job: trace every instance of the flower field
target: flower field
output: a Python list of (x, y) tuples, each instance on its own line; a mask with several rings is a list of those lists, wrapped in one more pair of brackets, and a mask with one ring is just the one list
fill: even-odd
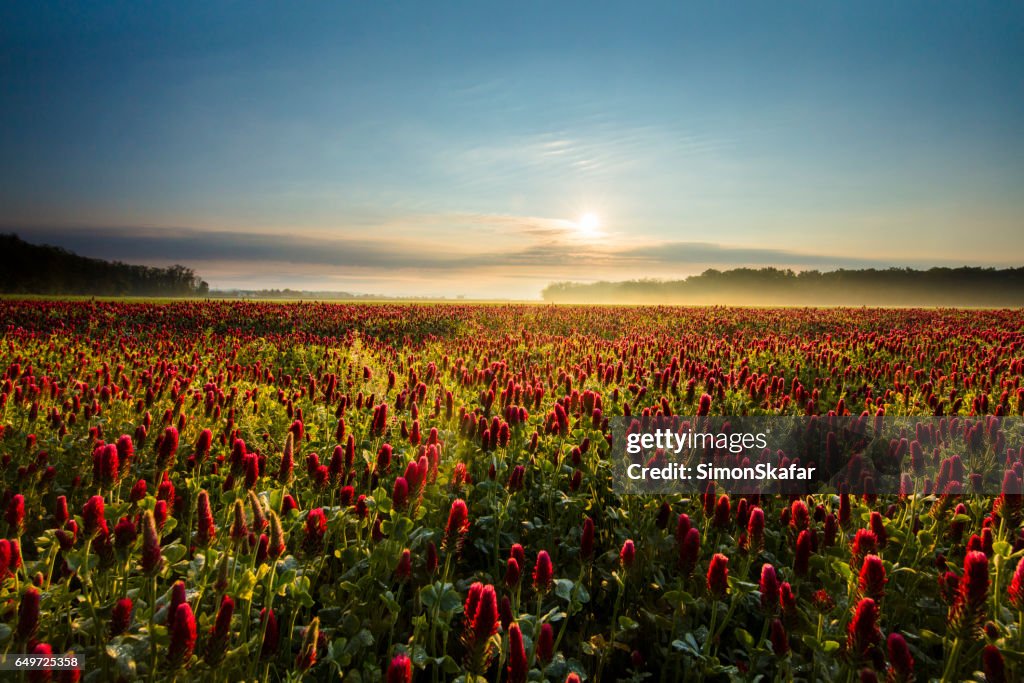
[[(0, 646), (6, 653), (74, 654), (85, 662), (84, 671), (24, 672), (25, 680), (267, 680), (438, 681), (915, 680), (1024, 680), (1023, 449), (1008, 448), (993, 416), (1020, 416), (1024, 410), (1024, 311), (656, 308), (216, 302), (1, 301), (0, 306)], [(891, 451), (912, 484), (899, 494), (829, 491), (808, 495), (616, 495), (611, 484), (609, 419), (658, 415), (917, 415), (943, 425), (912, 432)], [(942, 465), (935, 480), (912, 476), (919, 461)], [(971, 452), (955, 452), (953, 434), (972, 438)]]

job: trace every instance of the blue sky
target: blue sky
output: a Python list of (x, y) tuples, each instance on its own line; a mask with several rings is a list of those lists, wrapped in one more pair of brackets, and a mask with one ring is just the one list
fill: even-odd
[(283, 286), (403, 294), (534, 297), (548, 281), (684, 276), (711, 267), (771, 265), (822, 268), (901, 265), (1020, 265), (1024, 260), (1024, 8), (1020, 3), (322, 3), (177, 3), (7, 3), (0, 11), (0, 226), (34, 240), (60, 244), (89, 255), (148, 263), (185, 262), (217, 287)]

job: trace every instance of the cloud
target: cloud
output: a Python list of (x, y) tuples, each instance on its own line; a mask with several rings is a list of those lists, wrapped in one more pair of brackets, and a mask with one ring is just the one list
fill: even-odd
[(861, 268), (878, 267), (890, 262), (876, 259), (808, 253), (791, 250), (772, 248), (733, 246), (704, 242), (666, 242), (626, 248), (618, 252), (619, 258), (651, 263), (665, 263), (681, 265), (714, 264), (739, 266), (770, 265), (794, 267), (821, 268)]
[[(392, 283), (389, 294), (401, 286), (415, 291), (415, 281), (456, 293), (502, 282), (517, 282), (517, 295), (524, 295), (532, 281), (536, 293), (551, 280), (620, 280), (640, 277), (679, 278), (711, 268), (774, 266), (798, 269), (822, 269), (904, 266), (965, 265), (961, 263), (942, 263), (809, 253), (775, 247), (733, 246), (709, 242), (669, 242), (629, 241), (620, 235), (602, 239), (584, 239), (569, 221), (537, 217), (476, 214), (453, 214), (447, 217), (433, 216), (421, 234), (407, 233), (394, 237), (387, 224), (360, 229), (360, 236), (336, 236), (321, 232), (298, 234), (154, 227), (8, 228), (32, 242), (54, 244), (91, 257), (159, 265), (181, 263), (193, 268), (214, 286), (297, 286), (345, 289), (352, 283)], [(440, 238), (432, 225), (446, 222), (452, 227)]]

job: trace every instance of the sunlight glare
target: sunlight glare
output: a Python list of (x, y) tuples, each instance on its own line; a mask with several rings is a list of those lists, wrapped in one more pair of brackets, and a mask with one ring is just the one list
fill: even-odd
[(577, 228), (581, 235), (586, 236), (595, 236), (599, 234), (599, 229), (601, 224), (598, 216), (593, 213), (586, 213), (582, 215), (577, 223)]

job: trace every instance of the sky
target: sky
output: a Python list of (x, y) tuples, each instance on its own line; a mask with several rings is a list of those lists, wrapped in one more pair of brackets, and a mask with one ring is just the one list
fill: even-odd
[(157, 265), (187, 264), (215, 288), (291, 288), (401, 295), (532, 299), (550, 282), (681, 277), (709, 269), (768, 265), (798, 269), (955, 265), (1016, 266), (1024, 264), (1024, 11), (1022, 3), (883, 2), (621, 3), (582, 2), (178, 3), (4, 3), (0, 9), (0, 230), (96, 257)]

